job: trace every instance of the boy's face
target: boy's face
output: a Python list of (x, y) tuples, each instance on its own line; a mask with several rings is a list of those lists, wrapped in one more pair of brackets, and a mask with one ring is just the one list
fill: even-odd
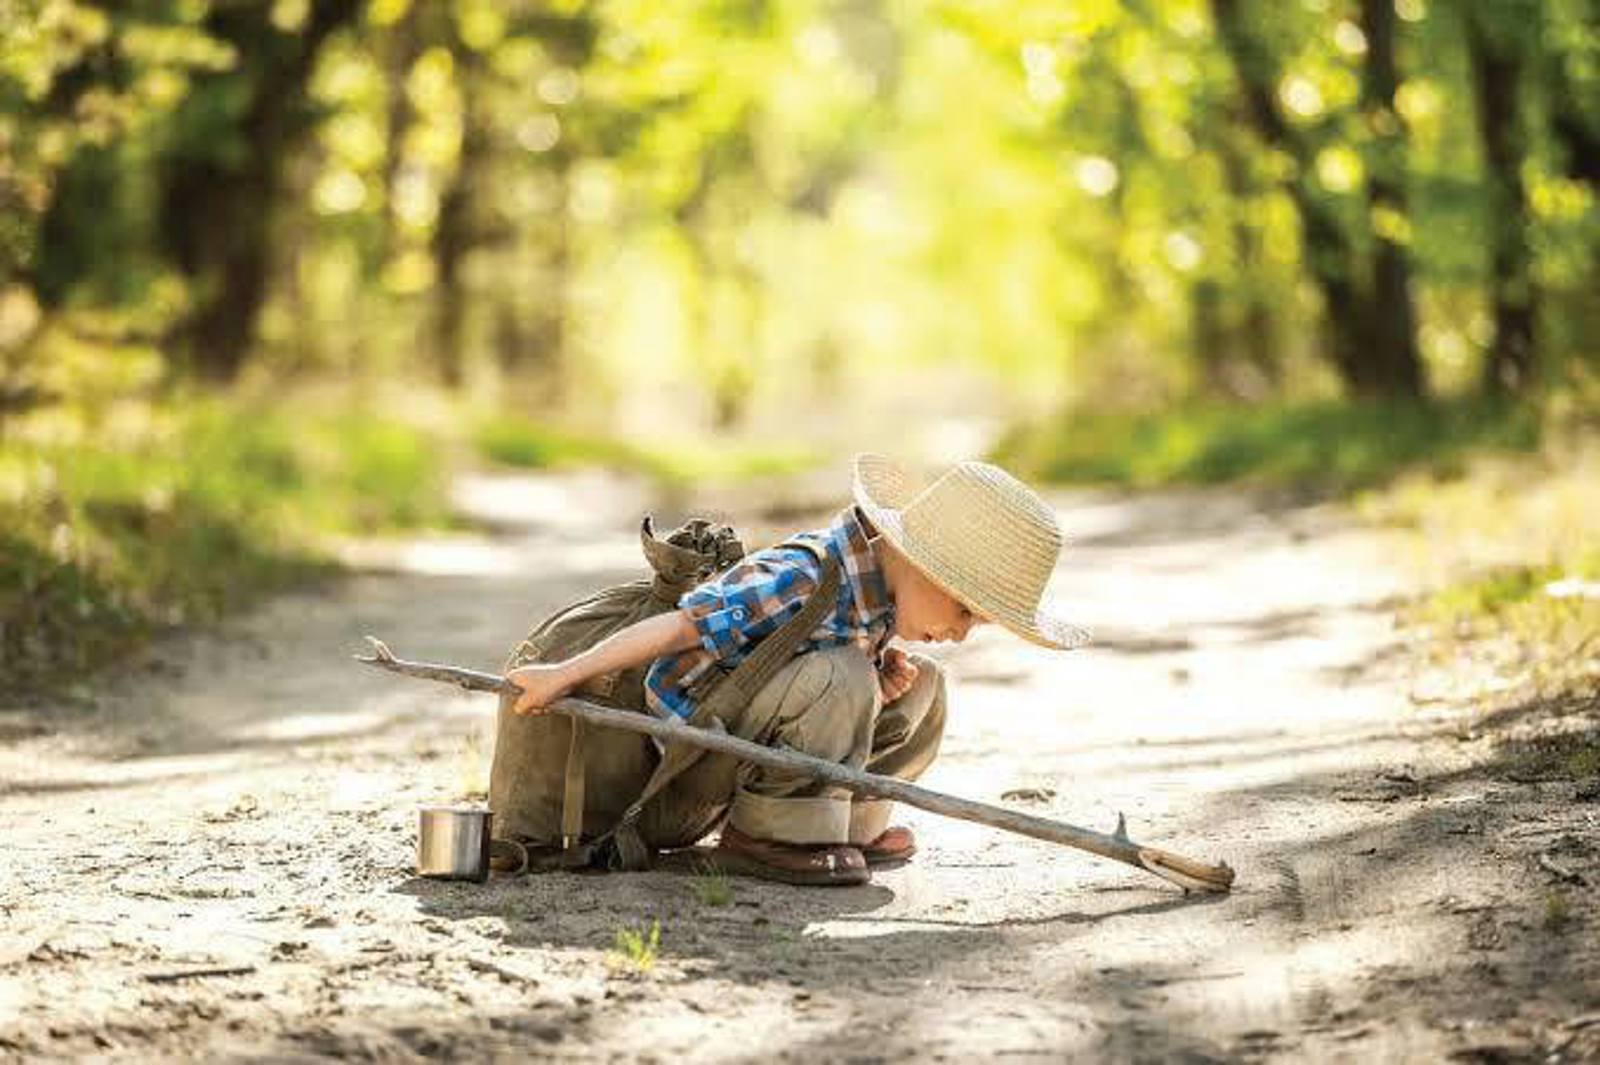
[(895, 636), (914, 642), (963, 642), (974, 627), (987, 621), (950, 595), (902, 558), (901, 565), (894, 567), (895, 575), (892, 584), (896, 616)]

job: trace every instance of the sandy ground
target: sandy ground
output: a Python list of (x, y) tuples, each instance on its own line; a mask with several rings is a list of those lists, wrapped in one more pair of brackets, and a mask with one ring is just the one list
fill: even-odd
[[(1092, 649), (1056, 657), (990, 630), (940, 654), (954, 678), (953, 722), (928, 786), (1108, 830), (1123, 810), (1135, 838), (1236, 866), (1237, 890), (1226, 898), (1186, 897), (1159, 880), (1083, 853), (907, 810), (923, 851), (860, 889), (811, 891), (733, 879), (727, 900), (706, 879), (684, 874), (553, 874), (470, 885), (413, 876), (415, 809), (485, 788), (494, 708), (490, 699), (375, 673), (348, 661), (371, 631), (402, 655), (494, 669), (532, 620), (595, 586), (640, 575), (634, 522), (649, 502), (627, 483), (578, 475), (465, 481), (459, 496), (490, 534), (352, 549), (367, 570), (317, 592), (287, 596), (208, 635), (162, 644), (140, 665), (58, 705), (0, 709), (0, 1059), (640, 1058), (854, 1060), (1080, 1057), (1114, 1060), (1578, 1060), (1600, 1058), (1599, 804), (1572, 783), (1509, 773), (1496, 743), (1510, 730), (1544, 725), (1513, 704), (1463, 703), (1452, 678), (1418, 675), (1394, 625), (1394, 602), (1410, 590), (1408, 544), (1319, 508), (1266, 508), (1239, 494), (1058, 495), (1074, 546), (1056, 584), (1099, 637)], [(828, 481), (737, 519), (754, 545), (824, 520), (843, 487)], [(660, 922), (659, 954), (645, 971), (616, 950), (617, 932)]]

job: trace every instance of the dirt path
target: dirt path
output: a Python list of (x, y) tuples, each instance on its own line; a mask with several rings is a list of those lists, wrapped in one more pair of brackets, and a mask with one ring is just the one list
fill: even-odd
[[(1435, 697), (1437, 678), (1413, 676), (1392, 624), (1392, 599), (1408, 591), (1406, 544), (1318, 508), (1265, 512), (1237, 494), (1059, 495), (1062, 518), (1078, 543), (1057, 579), (1100, 640), (1083, 653), (1053, 657), (991, 631), (943, 654), (957, 681), (952, 725), (930, 786), (1109, 829), (1123, 810), (1136, 837), (1235, 865), (1239, 889), (1227, 899), (1186, 898), (1152, 878), (1067, 850), (909, 811), (924, 848), (914, 863), (859, 889), (817, 892), (732, 880), (731, 900), (691, 875), (550, 875), (475, 887), (413, 877), (415, 807), (485, 787), (493, 705), (485, 698), (369, 673), (347, 662), (366, 631), (383, 635), (397, 652), (493, 669), (530, 620), (598, 584), (636, 577), (638, 491), (590, 476), (467, 483), (463, 501), (500, 526), (496, 536), (365, 549), (371, 570), (316, 594), (288, 596), (210, 636), (163, 647), (136, 674), (99, 684), (81, 704), (0, 712), (0, 1059), (548, 1057), (846, 1060), (1095, 1056), (1108, 1059), (1578, 1060), (1600, 1052), (1597, 804), (1573, 801), (1571, 784), (1507, 780), (1480, 714)], [(617, 931), (660, 921), (659, 958), (643, 973), (614, 950)], [(820, 524), (836, 501), (824, 488), (767, 516), (787, 528)], [(737, 514), (755, 544), (779, 530)]]

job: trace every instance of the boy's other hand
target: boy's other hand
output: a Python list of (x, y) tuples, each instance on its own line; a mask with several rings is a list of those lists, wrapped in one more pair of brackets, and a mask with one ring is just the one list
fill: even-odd
[(918, 675), (918, 668), (901, 648), (888, 648), (883, 655), (882, 665), (878, 673), (878, 680), (883, 703), (889, 703), (903, 696), (913, 685)]
[(508, 672), (505, 678), (523, 690), (513, 707), (516, 715), (541, 714), (547, 712), (549, 704), (566, 694), (575, 686), (569, 672), (560, 665), (538, 663), (521, 667)]

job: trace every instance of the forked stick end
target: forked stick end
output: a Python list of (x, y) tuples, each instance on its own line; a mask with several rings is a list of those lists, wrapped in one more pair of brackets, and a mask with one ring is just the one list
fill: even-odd
[(355, 660), (366, 663), (385, 663), (395, 661), (395, 657), (384, 642), (371, 634), (367, 634), (364, 638), (371, 644), (373, 651), (372, 655), (352, 655)]

